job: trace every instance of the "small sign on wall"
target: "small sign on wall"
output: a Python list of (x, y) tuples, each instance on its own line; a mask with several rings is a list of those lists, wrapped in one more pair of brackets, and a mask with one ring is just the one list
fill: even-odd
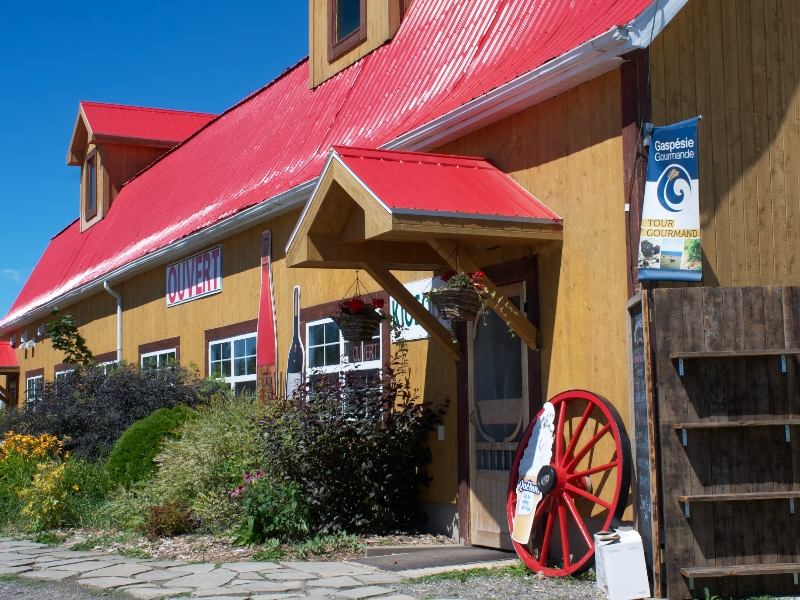
[[(405, 341), (410, 341), (430, 338), (429, 334), (395, 299), (390, 297), (390, 314), (404, 329), (402, 336)], [(449, 330), (450, 322), (440, 318), (437, 309), (431, 304), (429, 298), (424, 293), (448, 285), (438, 277), (403, 284), (405, 288)], [(397, 341), (397, 334), (393, 333), (393, 342)]]
[(222, 291), (222, 272), (221, 245), (168, 266), (166, 272), (166, 297), (167, 307), (173, 306), (218, 293)]

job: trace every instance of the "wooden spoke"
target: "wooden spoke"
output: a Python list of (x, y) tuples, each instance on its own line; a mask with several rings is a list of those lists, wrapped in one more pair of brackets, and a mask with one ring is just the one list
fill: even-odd
[(605, 434), (611, 430), (611, 423), (608, 423), (598, 431), (598, 433), (584, 446), (567, 466), (566, 469), (570, 473), (580, 461), (597, 443)]
[(546, 566), (548, 556), (550, 547), (553, 528), (556, 516), (554, 509), (555, 501), (551, 500), (547, 520), (548, 518), (545, 528), (544, 537), (540, 554), (539, 561), (542, 565)]
[(569, 535), (566, 514), (567, 510), (563, 502), (559, 502), (558, 511), (559, 523), (561, 536), (563, 565), (564, 569), (568, 569), (570, 565)]
[(619, 466), (619, 461), (613, 461), (613, 462), (602, 465), (588, 469), (584, 471), (576, 472), (569, 475), (570, 480), (583, 477), (614, 468)]
[(590, 402), (589, 402), (578, 425), (572, 434), (572, 439), (571, 439), (561, 463), (566, 462), (572, 455), (579, 440), (583, 430), (588, 420), (590, 415), (594, 408), (594, 405)]
[(573, 496), (578, 495), (591, 501), (605, 508), (610, 510), (612, 509), (612, 505), (591, 494), (588, 492), (580, 489), (573, 485), (568, 483), (565, 487), (567, 491), (571, 493)]
[(564, 456), (564, 427), (567, 408), (566, 402), (560, 408), (555, 433), (556, 446), (555, 453), (556, 463), (560, 464)]
[(566, 505), (571, 515), (579, 529), (583, 538), (586, 543), (588, 548), (593, 548), (593, 542), (592, 537), (589, 533), (582, 518), (581, 518), (573, 501), (567, 493), (562, 494), (563, 501)]

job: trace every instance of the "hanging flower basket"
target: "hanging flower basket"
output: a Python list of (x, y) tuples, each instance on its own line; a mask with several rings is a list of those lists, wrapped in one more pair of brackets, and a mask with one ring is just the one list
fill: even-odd
[(442, 289), (432, 291), (428, 294), (432, 304), (436, 307), (441, 317), (447, 320), (454, 321), (474, 321), (483, 308), (483, 301), (478, 293), (475, 289), (463, 289), (441, 288)]
[(473, 321), (482, 312), (486, 302), (486, 288), (482, 282), (485, 277), (484, 273), (479, 271), (472, 273), (459, 273), (455, 271), (449, 271), (441, 276), (442, 280), (448, 283), (448, 287), (430, 291), (425, 294), (436, 308), (442, 318), (452, 321)]
[(379, 333), (380, 322), (384, 319), (384, 315), (376, 310), (385, 306), (382, 299), (372, 299), (370, 303), (366, 303), (359, 297), (354, 297), (339, 304), (340, 313), (331, 317), (339, 328), (344, 339), (349, 342), (358, 343), (370, 340)]

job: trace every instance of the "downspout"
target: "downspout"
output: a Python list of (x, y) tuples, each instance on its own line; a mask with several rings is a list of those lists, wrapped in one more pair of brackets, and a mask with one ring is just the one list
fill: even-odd
[(122, 303), (122, 296), (110, 288), (107, 281), (103, 281), (103, 288), (110, 294), (116, 298), (117, 302), (117, 362), (121, 364), (122, 358), (122, 310), (123, 312)]

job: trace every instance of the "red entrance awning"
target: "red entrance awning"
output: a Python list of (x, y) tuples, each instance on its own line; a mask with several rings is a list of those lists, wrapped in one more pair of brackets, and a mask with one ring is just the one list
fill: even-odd
[(373, 194), (386, 210), (393, 214), (407, 214), (423, 216), (460, 217), (557, 225), (562, 224), (562, 219), (507, 175), (484, 158), (409, 152), (388, 151), (336, 146), (334, 151), (345, 165)]
[(0, 373), (9, 372), (19, 372), (19, 362), (15, 351), (11, 346), (9, 341), (0, 340)]

